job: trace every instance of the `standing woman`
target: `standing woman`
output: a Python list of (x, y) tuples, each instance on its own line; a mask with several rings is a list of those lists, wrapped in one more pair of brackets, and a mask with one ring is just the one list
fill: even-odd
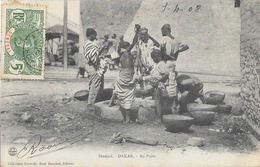
[(85, 68), (88, 74), (89, 82), (89, 90), (88, 105), (87, 107), (89, 111), (94, 111), (94, 105), (98, 92), (103, 89), (104, 85), (104, 74), (106, 70), (104, 64), (105, 63), (99, 63), (102, 62), (100, 55), (102, 53), (103, 47), (99, 48), (99, 46), (93, 41), (95, 41), (97, 36), (97, 32), (92, 28), (87, 28), (86, 33), (87, 40), (86, 43), (84, 47), (84, 55), (87, 61)]
[(140, 31), (140, 25), (135, 25), (135, 35), (132, 42), (130, 46), (129, 46), (124, 50), (122, 47), (121, 50), (123, 52), (121, 57), (120, 58), (121, 66), (122, 66), (120, 71), (118, 80), (116, 81), (114, 93), (113, 97), (111, 99), (110, 105), (112, 104), (115, 97), (116, 96), (118, 97), (120, 104), (120, 110), (122, 114), (125, 123), (129, 123), (130, 121), (130, 115), (131, 107), (133, 104), (135, 100), (136, 78), (134, 70), (134, 62), (133, 58), (131, 54), (131, 51), (136, 43), (138, 39), (139, 29)]

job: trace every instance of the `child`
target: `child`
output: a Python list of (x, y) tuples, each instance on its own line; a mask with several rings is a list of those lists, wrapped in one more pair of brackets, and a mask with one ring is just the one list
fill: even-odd
[(109, 63), (111, 60), (111, 59), (103, 55), (102, 55), (98, 58), (100, 58), (99, 61), (99, 67), (98, 74), (99, 72), (101, 76), (102, 75), (107, 71), (109, 64)]
[(86, 77), (85, 76), (85, 72), (86, 72), (85, 68), (85, 64), (87, 63), (85, 58), (84, 55), (85, 54), (80, 53), (76, 53), (75, 56), (75, 61), (77, 65), (78, 69), (78, 71), (76, 77), (77, 78), (80, 76), (78, 75), (82, 75), (82, 78)]
[(153, 86), (154, 92), (154, 96), (156, 108), (157, 122), (161, 122), (162, 111), (161, 102), (161, 96), (163, 91), (165, 91), (165, 86), (168, 85), (168, 75), (165, 68), (166, 60), (165, 62), (164, 56), (163, 58), (159, 49), (154, 49), (151, 54), (151, 56), (154, 62), (155, 63), (153, 68), (150, 73), (150, 75), (142, 77), (142, 80), (147, 81)]
[(78, 71), (76, 78), (78, 78), (80, 74), (81, 76), (82, 74), (82, 77), (83, 79), (86, 71), (85, 68), (81, 67), (80, 68), (79, 66)]

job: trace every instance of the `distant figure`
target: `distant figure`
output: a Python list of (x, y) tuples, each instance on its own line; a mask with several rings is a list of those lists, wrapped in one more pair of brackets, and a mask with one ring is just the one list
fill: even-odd
[(109, 49), (111, 46), (111, 42), (109, 40), (109, 36), (107, 33), (105, 36), (104, 34), (104, 37), (103, 41), (101, 45), (102, 51), (101, 53), (103, 54), (107, 54), (109, 50)]
[(75, 53), (74, 57), (75, 61), (76, 64), (78, 69), (76, 77), (77, 78), (81, 75), (83, 79), (85, 76), (86, 71), (85, 68), (87, 61), (83, 53)]
[(78, 67), (78, 70), (76, 78), (78, 78), (80, 74), (81, 75), (83, 79), (85, 76), (85, 72), (86, 72), (85, 68), (81, 67)]
[(79, 53), (79, 50), (74, 41), (71, 45), (71, 55), (76, 55), (74, 54)]
[(139, 25), (136, 25), (135, 30), (135, 35), (132, 42), (130, 46), (125, 50), (121, 47), (122, 55), (120, 59), (120, 62), (122, 66), (120, 71), (119, 74), (119, 78), (116, 83), (114, 93), (112, 97), (109, 105), (111, 106), (116, 96), (118, 97), (120, 104), (120, 110), (123, 116), (125, 124), (130, 122), (130, 111), (131, 107), (135, 100), (135, 97), (136, 79), (134, 75), (134, 63), (133, 58), (131, 54), (131, 50), (134, 46), (137, 41), (140, 27)]
[(118, 49), (118, 42), (116, 38), (118, 36), (115, 34), (113, 34), (110, 40), (112, 46), (115, 50), (116, 52)]
[(130, 46), (130, 43), (126, 41), (124, 41), (124, 37), (122, 34), (119, 38), (118, 51), (119, 54), (123, 53), (121, 52), (121, 48), (126, 48)]
[(118, 66), (120, 58), (119, 54), (118, 53), (118, 41), (116, 39), (117, 35), (116, 37), (116, 34), (113, 34), (110, 40), (109, 40), (111, 44), (110, 48), (109, 49), (108, 54), (110, 54), (112, 59), (112, 60), (109, 65), (109, 69), (112, 70), (116, 69), (115, 68), (115, 64), (116, 65)]

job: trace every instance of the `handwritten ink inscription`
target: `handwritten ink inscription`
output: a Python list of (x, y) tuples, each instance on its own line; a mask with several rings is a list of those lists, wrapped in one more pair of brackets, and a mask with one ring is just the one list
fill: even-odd
[(162, 8), (162, 12), (172, 11), (170, 12), (175, 13), (177, 13), (186, 11), (191, 12), (197, 13), (201, 10), (202, 6), (198, 4), (198, 5), (187, 7), (189, 8), (183, 8), (181, 5), (177, 4), (172, 4), (168, 2), (165, 2), (167, 3), (163, 5)]

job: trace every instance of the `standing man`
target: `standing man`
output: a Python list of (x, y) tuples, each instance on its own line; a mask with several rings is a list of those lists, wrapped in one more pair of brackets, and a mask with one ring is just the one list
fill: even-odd
[(169, 84), (166, 88), (167, 91), (170, 99), (171, 104), (172, 112), (175, 113), (177, 112), (176, 107), (177, 109), (177, 87), (175, 71), (176, 65), (176, 61), (180, 52), (182, 52), (188, 49), (189, 47), (186, 45), (181, 45), (179, 41), (174, 37), (172, 36), (171, 32), (171, 28), (169, 24), (165, 24), (161, 29), (162, 34), (161, 49), (162, 55), (168, 57), (168, 59), (166, 63), (166, 71), (168, 72), (169, 76)]
[(94, 105), (98, 92), (103, 89), (104, 85), (104, 74), (106, 70), (104, 59), (99, 55), (102, 53), (103, 47), (99, 48), (97, 44), (93, 41), (95, 41), (97, 36), (97, 32), (92, 28), (87, 28), (86, 33), (87, 40), (85, 45), (84, 48), (84, 55), (87, 61), (85, 68), (88, 74), (89, 82), (89, 90), (88, 105), (87, 107), (89, 111), (94, 111)]

